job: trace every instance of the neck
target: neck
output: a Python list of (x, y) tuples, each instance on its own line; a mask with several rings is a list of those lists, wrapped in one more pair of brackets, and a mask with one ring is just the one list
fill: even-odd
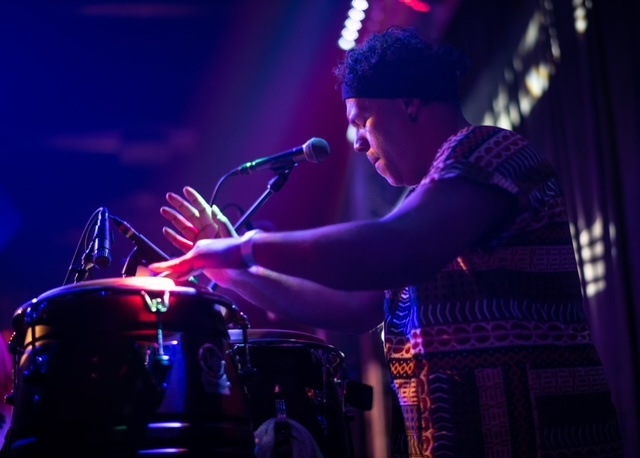
[(471, 125), (465, 117), (459, 107), (450, 104), (436, 103), (432, 103), (424, 107), (424, 116), (420, 116), (421, 126), (421, 131), (424, 132), (424, 142), (432, 153), (434, 157), (441, 145), (451, 136), (455, 134), (464, 128)]

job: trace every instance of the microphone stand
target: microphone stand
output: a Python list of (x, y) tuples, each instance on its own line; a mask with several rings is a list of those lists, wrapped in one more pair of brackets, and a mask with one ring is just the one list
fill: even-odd
[(83, 260), (82, 265), (77, 271), (74, 283), (82, 282), (86, 280), (90, 269), (94, 267), (94, 262), (93, 255), (87, 251), (83, 256)]
[(236, 230), (244, 224), (267, 200), (274, 192), (279, 192), (287, 181), (290, 174), (296, 164), (295, 165), (276, 171), (277, 175), (270, 180), (267, 189), (263, 193), (242, 217), (238, 220), (234, 226)]
[[(267, 188), (259, 198), (254, 203), (247, 212), (244, 213), (234, 226), (235, 231), (239, 228), (263, 205), (274, 192), (279, 192), (287, 181), (290, 174), (296, 164), (293, 164), (292, 166), (277, 170), (275, 175), (269, 182)], [(208, 286), (210, 290), (215, 291), (219, 285), (213, 280)]]
[(63, 285), (85, 281), (88, 275), (90, 269), (94, 267), (94, 260), (91, 251), (91, 244), (93, 241), (88, 238), (89, 231), (96, 223), (100, 209), (97, 209), (92, 215), (84, 228), (74, 254), (66, 276)]
[(127, 258), (124, 266), (122, 272), (122, 277), (131, 277), (136, 276), (138, 267), (143, 261), (142, 257), (138, 251), (138, 247), (134, 247), (132, 251)]

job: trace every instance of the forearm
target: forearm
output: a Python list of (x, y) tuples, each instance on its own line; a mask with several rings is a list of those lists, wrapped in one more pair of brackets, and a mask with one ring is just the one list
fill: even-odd
[[(403, 234), (388, 224), (378, 221), (370, 221), (332, 225), (316, 229), (278, 233), (259, 234), (255, 236), (251, 248), (252, 254), (257, 264), (270, 270), (294, 277), (304, 278), (339, 290), (365, 290), (393, 288), (407, 283), (410, 275), (415, 275), (416, 270), (412, 264), (417, 260), (416, 256), (410, 257), (406, 255), (412, 251), (405, 249), (399, 249), (399, 240), (403, 240)], [(395, 240), (394, 244), (381, 242)], [(405, 234), (404, 240), (411, 244)]]
[(257, 264), (284, 274), (305, 278), (338, 289), (353, 290), (392, 289), (425, 281), (457, 257), (499, 233), (512, 220), (517, 200), (504, 190), (495, 187), (483, 186), (461, 179), (447, 179), (432, 184), (427, 188), (417, 190), (395, 210), (382, 219), (339, 224), (309, 230), (258, 235), (253, 241), (252, 254)]
[(380, 291), (341, 291), (326, 287), (303, 279), (286, 276), (260, 267), (254, 267), (248, 270), (230, 270), (218, 271), (216, 278), (221, 286), (232, 290), (250, 302), (263, 309), (291, 320), (297, 321), (318, 328), (356, 334), (370, 331), (382, 322), (384, 293)]

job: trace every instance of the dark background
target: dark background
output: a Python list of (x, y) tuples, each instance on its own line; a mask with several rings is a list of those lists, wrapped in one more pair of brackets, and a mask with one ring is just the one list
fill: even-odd
[[(336, 45), (351, 3), (345, 0), (315, 1), (279, 0), (157, 1), (153, 2), (8, 0), (0, 1), (0, 158), (0, 328), (10, 334), (14, 312), (29, 300), (63, 284), (85, 227), (100, 206), (126, 221), (172, 257), (177, 254), (160, 234), (164, 221), (159, 214), (166, 193), (190, 184), (208, 198), (223, 175), (246, 161), (286, 151), (314, 137), (326, 138), (332, 148), (329, 158), (321, 164), (301, 163), (292, 173), (283, 189), (271, 197), (250, 220), (253, 225), (267, 229), (293, 229), (384, 214), (401, 191), (389, 188), (351, 148), (343, 106), (331, 72), (344, 52)], [(614, 8), (607, 2), (435, 0), (429, 13), (418, 13), (399, 0), (371, 0), (360, 38), (391, 24), (415, 25), (427, 38), (460, 46), (470, 55), (474, 70), (461, 81), (467, 116), (474, 122), (501, 123), (500, 113), (511, 113), (510, 126), (524, 133), (554, 161), (566, 191), (594, 336), (607, 367), (629, 444), (629, 457), (638, 456), (638, 385), (640, 381), (638, 297), (640, 217), (637, 210), (640, 103), (638, 53), (637, 2), (623, 1)], [(317, 334), (346, 352), (351, 376), (375, 386), (374, 411), (356, 417), (356, 446), (363, 456), (386, 456), (387, 388), (378, 335), (346, 336), (303, 327), (237, 300), (254, 328), (295, 329)], [(262, 195), (273, 175), (267, 171), (224, 181), (216, 201), (234, 222)], [(133, 246), (122, 234), (114, 233), (112, 266), (90, 272), (97, 278), (118, 277)], [(530, 113), (520, 95), (531, 91), (526, 69), (546, 64), (550, 81)], [(588, 23), (586, 31), (577, 31), (575, 19), (584, 13)], [(539, 32), (530, 44), (525, 38), (534, 23)]]

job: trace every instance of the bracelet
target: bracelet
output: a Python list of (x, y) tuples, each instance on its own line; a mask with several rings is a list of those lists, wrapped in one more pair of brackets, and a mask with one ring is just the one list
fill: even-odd
[(258, 233), (263, 231), (258, 229), (254, 229), (247, 232), (241, 237), (240, 252), (242, 258), (248, 268), (257, 265), (257, 263), (253, 255), (253, 237)]

